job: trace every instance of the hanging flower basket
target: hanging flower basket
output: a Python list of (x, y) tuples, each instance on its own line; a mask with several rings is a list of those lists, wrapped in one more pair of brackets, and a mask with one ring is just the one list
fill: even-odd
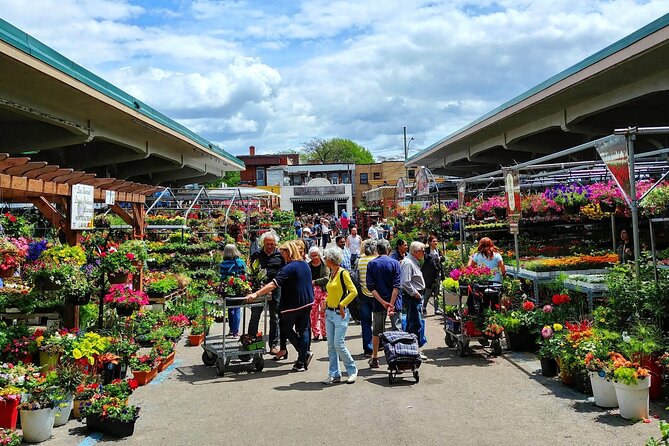
[(116, 311), (119, 316), (127, 317), (132, 316), (133, 312), (134, 312), (135, 308), (131, 306), (116, 306)]
[(119, 284), (128, 283), (129, 273), (122, 273), (120, 274), (109, 274), (108, 278), (110, 284)]
[(9, 267), (11, 268), (4, 269), (0, 269), (0, 278), (7, 279), (5, 278), (9, 278), (13, 276), (16, 270), (16, 267)]

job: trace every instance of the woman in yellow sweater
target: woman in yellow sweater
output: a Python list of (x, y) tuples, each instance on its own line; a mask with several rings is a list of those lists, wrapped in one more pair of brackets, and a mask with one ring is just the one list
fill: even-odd
[(341, 374), (339, 364), (339, 358), (343, 361), (348, 378), (346, 382), (350, 384), (355, 383), (357, 376), (357, 366), (345, 344), (345, 336), (350, 318), (350, 313), (347, 307), (358, 294), (349, 272), (340, 266), (344, 255), (340, 248), (335, 248), (326, 249), (323, 255), (326, 265), (331, 270), (326, 287), (328, 296), (326, 300), (326, 328), (329, 362), (329, 370), (328, 377), (324, 380), (324, 384), (330, 384), (341, 382)]

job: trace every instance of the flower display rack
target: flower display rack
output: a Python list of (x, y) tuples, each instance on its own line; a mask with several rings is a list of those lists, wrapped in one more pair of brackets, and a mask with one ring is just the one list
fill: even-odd
[(549, 271), (537, 272), (521, 268), (517, 269), (514, 267), (509, 267), (507, 270), (507, 274), (515, 278), (528, 280), (532, 282), (533, 286), (535, 300), (539, 294), (539, 285), (549, 283), (562, 274), (569, 275), (573, 275), (577, 274), (582, 275), (587, 275), (604, 274), (608, 271), (604, 269), (576, 270), (568, 271)]
[(575, 279), (567, 278), (564, 282), (564, 286), (567, 290), (574, 291), (586, 294), (588, 299), (589, 310), (592, 311), (594, 307), (594, 299), (602, 297), (608, 290), (606, 283), (594, 283), (586, 282)]

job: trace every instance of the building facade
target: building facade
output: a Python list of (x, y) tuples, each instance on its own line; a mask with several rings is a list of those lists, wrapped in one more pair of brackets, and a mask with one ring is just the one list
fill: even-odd
[[(249, 156), (239, 156), (238, 158), (244, 161), (247, 169), (240, 172), (241, 184), (255, 187), (264, 186), (271, 186), (276, 184), (271, 183), (268, 179), (268, 169), (277, 166), (282, 166), (299, 164), (299, 154), (267, 155), (255, 155), (255, 146), (249, 146)], [(281, 185), (280, 181), (275, 185)]]
[[(355, 166), (355, 189), (354, 205), (358, 206), (364, 198), (364, 193), (372, 189), (383, 186), (395, 186), (399, 177), (405, 177), (407, 172), (402, 161), (385, 161), (385, 162), (369, 164), (359, 164)], [(413, 179), (413, 168), (409, 168), (409, 176)]]

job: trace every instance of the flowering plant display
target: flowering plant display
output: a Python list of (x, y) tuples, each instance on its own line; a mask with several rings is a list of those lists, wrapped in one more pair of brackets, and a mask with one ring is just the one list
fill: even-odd
[(28, 248), (26, 255), (26, 260), (30, 262), (36, 261), (40, 256), (47, 248), (48, 244), (47, 240), (42, 240), (38, 241), (33, 241), (29, 243)]
[(19, 405), (19, 410), (29, 410), (29, 411), (55, 407), (58, 398), (57, 391), (59, 389), (52, 384), (46, 375), (35, 373), (26, 377), (25, 387), (27, 391), (26, 396)]
[(52, 261), (39, 260), (26, 265), (23, 272), (23, 276), (26, 281), (38, 290), (49, 290), (60, 289), (66, 286), (71, 285), (78, 279), (85, 281), (86, 278), (77, 275), (78, 267), (71, 264), (58, 264)]
[(144, 290), (149, 294), (157, 294), (166, 295), (178, 290), (179, 288), (179, 283), (176, 277), (172, 273), (155, 271), (147, 273), (144, 278)]
[(540, 358), (558, 358), (565, 340), (566, 332), (560, 324), (545, 325), (541, 331), (541, 342), (538, 354)]
[(157, 359), (163, 359), (165, 358), (175, 351), (175, 344), (167, 339), (161, 339), (156, 341), (153, 346), (150, 355), (151, 356)]
[(86, 255), (84, 250), (81, 246), (55, 245), (43, 251), (38, 259), (47, 263), (55, 265), (70, 264), (70, 265), (81, 266), (86, 263)]
[(521, 201), (521, 209), (523, 214), (528, 215), (544, 215), (549, 213), (553, 213), (555, 214), (563, 210), (561, 206), (552, 199), (542, 194), (526, 195)]
[(2, 260), (2, 263), (0, 263), (0, 270), (5, 271), (12, 270), (16, 268), (19, 264), (19, 263), (15, 254), (5, 252), (0, 254), (0, 260)]
[(3, 229), (5, 234), (11, 237), (30, 237), (32, 232), (32, 226), (24, 217), (15, 215), (9, 212), (0, 215), (0, 225)]
[(649, 376), (649, 370), (639, 365), (638, 363), (629, 361), (625, 357), (618, 353), (612, 352), (610, 356), (613, 368), (613, 379), (617, 382), (631, 386), (636, 385), (640, 379), (644, 379)]
[(483, 331), (484, 335), (489, 338), (495, 339), (501, 337), (502, 333), (504, 332), (504, 328), (502, 325), (495, 323), (491, 323), (487, 325)]
[(77, 339), (77, 334), (66, 329), (62, 329), (55, 331), (47, 332), (35, 338), (36, 343), (39, 350), (49, 353), (68, 354), (72, 353), (74, 341)]
[(124, 361), (128, 361), (131, 356), (137, 353), (140, 348), (140, 345), (136, 343), (134, 339), (129, 337), (118, 337), (112, 339), (109, 347), (109, 351), (121, 357)]
[(155, 368), (156, 364), (155, 365), (156, 358), (149, 355), (135, 355), (130, 358), (129, 366), (132, 371), (147, 372)]
[(589, 192), (589, 188), (586, 186), (581, 186), (574, 183), (570, 185), (559, 185), (546, 190), (543, 194), (545, 198), (554, 200), (556, 204), (566, 207), (579, 207), (588, 204)]
[(10, 429), (0, 428), (0, 446), (20, 446), (22, 443), (22, 436), (18, 434), (17, 430)]
[(122, 401), (125, 400), (137, 389), (138, 385), (137, 381), (134, 379), (123, 380), (119, 379), (115, 379), (109, 384), (102, 386), (101, 392), (103, 396), (117, 398)]
[(190, 321), (186, 315), (182, 314), (177, 314), (179, 315), (175, 315), (169, 316), (168, 320), (171, 325), (182, 328), (190, 325)]
[(148, 253), (146, 243), (142, 240), (127, 240), (117, 247), (119, 252), (126, 254), (132, 254), (132, 261), (142, 264), (146, 261), (148, 257)]
[(124, 422), (134, 422), (139, 416), (139, 412), (140, 408), (135, 406), (129, 405), (121, 398), (106, 396), (102, 394), (97, 394), (92, 397), (91, 401), (85, 404), (82, 411), (85, 416), (94, 415), (98, 415), (102, 421), (106, 420)]
[(246, 275), (243, 274), (238, 277), (230, 277), (223, 280), (217, 289), (218, 294), (223, 297), (233, 297), (244, 296), (251, 292), (251, 287), (249, 283), (246, 279)]
[(4, 350), (5, 356), (14, 362), (20, 361), (27, 356), (37, 352), (37, 345), (33, 336), (21, 336), (10, 341), (10, 343), (5, 346)]
[(109, 305), (112, 307), (132, 308), (134, 310), (138, 310), (141, 306), (149, 304), (148, 296), (143, 291), (135, 291), (125, 284), (117, 284), (111, 286), (109, 292), (104, 297), (104, 303)]
[(521, 267), (528, 270), (537, 272), (550, 271), (563, 271), (576, 270), (597, 269), (606, 268), (616, 263), (618, 260), (617, 254), (607, 254), (603, 255), (585, 255), (569, 256), (554, 258), (521, 259)]
[(489, 281), (493, 278), (493, 274), (489, 268), (484, 266), (464, 266), (452, 270), (449, 274), (452, 279), (457, 281), (461, 286), (464, 285)]
[(191, 321), (191, 335), (199, 335), (205, 333), (209, 329), (211, 325), (214, 321), (213, 317), (208, 316), (206, 319), (203, 315), (201, 315)]
[(109, 348), (110, 342), (110, 337), (105, 337), (93, 332), (86, 332), (83, 336), (79, 336), (74, 342), (73, 345), (72, 356), (77, 360), (84, 359), (91, 365), (93, 365), (98, 357)]
[(91, 399), (94, 395), (99, 393), (102, 387), (99, 383), (95, 382), (88, 381), (83, 383), (82, 383), (77, 386), (74, 395), (74, 399), (79, 400), (87, 400)]
[(100, 252), (100, 269), (108, 274), (121, 275), (136, 271), (136, 267), (132, 264), (135, 259), (135, 254), (131, 252), (123, 252), (115, 247), (111, 246), (107, 251)]

